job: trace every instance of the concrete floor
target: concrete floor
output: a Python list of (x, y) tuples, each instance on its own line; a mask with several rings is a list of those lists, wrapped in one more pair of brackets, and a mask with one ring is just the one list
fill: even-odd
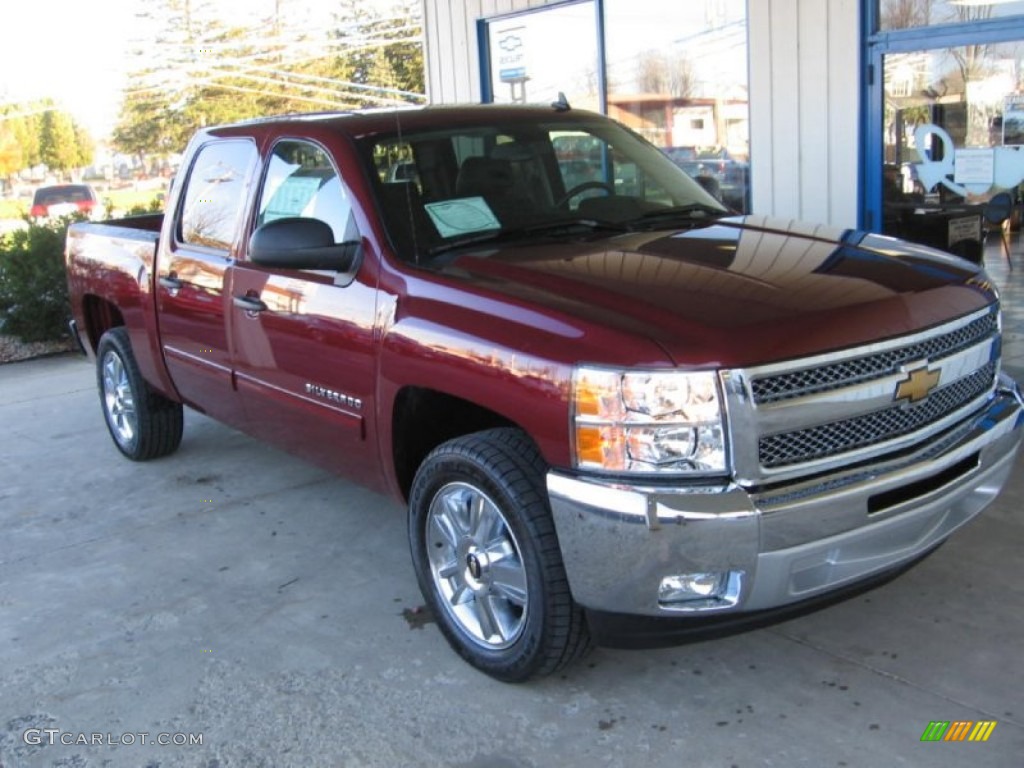
[[(837, 766), (1021, 766), (1024, 753), (1024, 581), (1022, 577), (1024, 469), (1019, 467), (1007, 491), (986, 513), (913, 570), (869, 593), (795, 620), (723, 639), (656, 651), (596, 651), (583, 663), (552, 679), (518, 687), (495, 683), (459, 660), (423, 613), (407, 551), (402, 508), (190, 412), (179, 453), (149, 464), (132, 464), (118, 455), (103, 426), (91, 366), (79, 357), (59, 357), (0, 367), (0, 766), (118, 766), (227, 768), (345, 766), (512, 768), (559, 766)], [(922, 732), (932, 720), (998, 721), (986, 743), (921, 743)], [(1012, 370), (1024, 374), (1024, 296), (1007, 314), (1006, 355)], [(1011, 276), (996, 260), (992, 271), (1008, 303), (1024, 286), (1024, 266)], [(202, 745), (140, 744), (163, 734), (201, 737)], [(102, 744), (60, 744), (79, 737), (99, 734)]]

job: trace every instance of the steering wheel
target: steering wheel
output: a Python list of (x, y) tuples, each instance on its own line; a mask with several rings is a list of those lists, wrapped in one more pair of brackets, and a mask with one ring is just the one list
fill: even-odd
[(614, 195), (614, 191), (612, 187), (604, 182), (592, 180), (581, 183), (568, 190), (556, 203), (556, 207), (560, 208), (564, 206), (571, 200), (578, 195), (586, 191), (594, 189), (599, 189), (605, 191), (608, 196)]

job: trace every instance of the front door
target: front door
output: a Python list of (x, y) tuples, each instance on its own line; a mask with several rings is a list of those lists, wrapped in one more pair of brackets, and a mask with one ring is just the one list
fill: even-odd
[[(362, 261), (348, 275), (322, 271), (267, 268), (240, 260), (230, 269), (232, 352), (238, 390), (244, 404), (249, 432), (330, 469), (366, 479), (379, 472), (374, 431), (366, 426), (374, 411), (374, 357), (375, 273)], [(331, 226), (337, 243), (360, 240), (351, 211), (350, 196), (327, 152), (312, 142), (290, 139), (279, 142), (272, 151), (260, 191), (256, 226), (278, 218), (300, 216), (320, 219)]]

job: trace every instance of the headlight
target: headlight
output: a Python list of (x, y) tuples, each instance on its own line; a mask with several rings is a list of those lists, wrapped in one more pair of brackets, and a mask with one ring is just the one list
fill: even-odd
[(726, 471), (725, 433), (715, 372), (627, 371), (580, 367), (575, 371), (573, 387), (574, 460), (578, 468), (613, 472), (722, 474)]

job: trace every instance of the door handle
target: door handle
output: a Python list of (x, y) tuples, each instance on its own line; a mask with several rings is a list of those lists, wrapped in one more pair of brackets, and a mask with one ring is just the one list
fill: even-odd
[(234, 306), (238, 307), (248, 312), (261, 312), (268, 309), (267, 305), (258, 297), (248, 296), (233, 296), (232, 299)]
[(183, 285), (182, 281), (177, 278), (173, 273), (158, 278), (158, 282), (160, 286), (166, 289), (171, 297), (176, 297)]

